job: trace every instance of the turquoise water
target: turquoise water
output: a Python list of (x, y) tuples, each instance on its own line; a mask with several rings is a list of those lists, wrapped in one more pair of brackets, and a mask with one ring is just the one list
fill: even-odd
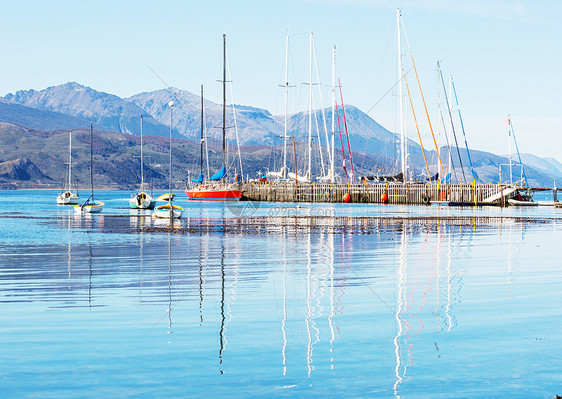
[(55, 205), (56, 191), (4, 191), (0, 193), (0, 390), (2, 397), (58, 398), (63, 397), (258, 397), (297, 396), (434, 398), (439, 397), (550, 397), (561, 393), (562, 299), (559, 243), (562, 238), (562, 209), (410, 207), (345, 204), (232, 204), (185, 201), (185, 194), (178, 192), (176, 203), (184, 207), (184, 219), (174, 224), (153, 220), (148, 213), (128, 210), (129, 192), (107, 191), (96, 194), (106, 205), (101, 215), (75, 216), (71, 208)]

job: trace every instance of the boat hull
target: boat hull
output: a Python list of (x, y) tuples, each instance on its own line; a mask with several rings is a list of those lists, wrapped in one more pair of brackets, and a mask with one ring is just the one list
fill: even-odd
[(521, 207), (532, 207), (540, 205), (538, 204), (540, 203), (530, 200), (522, 200), (524, 201), (513, 199), (508, 199), (508, 201), (509, 205)]
[(130, 198), (129, 203), (130, 209), (154, 209), (156, 202), (150, 195), (144, 192), (140, 192)]
[(155, 200), (149, 201), (145, 200), (139, 205), (136, 200), (133, 199), (129, 201), (130, 210), (131, 209), (154, 209), (156, 202)]
[(158, 207), (157, 207), (153, 214), (155, 218), (164, 219), (177, 219), (181, 218), (182, 214), (183, 208), (179, 207), (180, 206), (173, 205), (172, 212), (170, 212), (170, 206), (168, 205), (162, 205)]
[(57, 198), (57, 204), (62, 205), (74, 205), (79, 204), (80, 200), (77, 194), (69, 192), (67, 192), (60, 194)]
[(77, 213), (97, 213), (101, 212), (105, 203), (100, 201), (96, 201), (96, 202), (92, 204), (80, 205), (75, 205), (73, 210)]
[(243, 190), (222, 189), (212, 190), (214, 189), (203, 190), (205, 189), (196, 189), (192, 190), (186, 190), (185, 192), (187, 196), (190, 200), (203, 200), (226, 201), (238, 201), (242, 198)]

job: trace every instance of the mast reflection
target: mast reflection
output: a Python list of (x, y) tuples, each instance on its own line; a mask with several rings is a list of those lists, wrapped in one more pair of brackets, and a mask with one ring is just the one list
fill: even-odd
[(221, 271), (221, 322), (219, 336), (220, 347), (219, 350), (219, 370), (220, 374), (224, 374), (224, 371), (222, 367), (223, 361), (223, 352), (226, 346), (225, 329), (225, 275), (224, 252), (224, 239), (222, 236), (220, 241), (221, 245), (221, 259), (220, 261)]

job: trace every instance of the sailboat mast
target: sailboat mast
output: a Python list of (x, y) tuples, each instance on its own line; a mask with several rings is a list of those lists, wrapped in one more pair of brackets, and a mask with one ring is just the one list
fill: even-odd
[(144, 184), (143, 163), (143, 117), (141, 114), (140, 119), (140, 154), (141, 182), (141, 191), (144, 190)]
[(310, 32), (309, 51), (309, 118), (308, 141), (308, 178), (310, 182), (312, 179), (311, 171), (312, 167), (312, 96), (313, 92), (312, 91), (312, 48), (313, 34), (314, 33)]
[(222, 146), (223, 164), (225, 167), (226, 163), (226, 157), (225, 159), (226, 153), (226, 36), (227, 35), (223, 34), (223, 113), (222, 136), (222, 140), (223, 148)]
[(172, 186), (172, 125), (173, 127), (172, 122), (173, 108), (174, 102), (170, 100), (169, 104), (170, 110), (170, 127), (169, 148), (169, 195), (170, 209), (170, 213), (172, 213), (173, 209), (171, 204), (172, 200), (171, 192)]
[(283, 154), (283, 167), (282, 178), (285, 179), (287, 178), (287, 124), (288, 102), (288, 90), (289, 86), (288, 79), (288, 60), (289, 40), (289, 36), (287, 33), (286, 37), (285, 60), (285, 101), (284, 108), (285, 106), (284, 113), (284, 136), (283, 141), (284, 145)]
[(511, 140), (511, 126), (510, 115), (508, 115), (508, 136), (509, 134), (508, 141), (508, 146), (509, 166), (510, 184), (513, 184), (512, 177), (512, 159)]
[[(441, 155), (441, 127), (440, 112), (441, 114), (440, 105), (440, 87), (439, 83), (440, 65), (439, 61), (437, 61), (437, 107), (438, 111), (437, 120), (437, 124), (438, 144), (438, 148), (439, 158)], [(446, 179), (446, 174), (445, 176), (441, 176), (441, 180)]]
[(72, 131), (69, 131), (69, 167), (68, 171), (69, 177), (68, 175), (69, 181), (68, 189), (70, 192), (71, 188), (71, 174), (72, 156)]
[(204, 175), (203, 174), (203, 162), (204, 140), (204, 98), (203, 83), (201, 86), (201, 129), (200, 136), (201, 134), (200, 141), (200, 176)]
[(336, 51), (336, 47), (334, 44), (333, 48), (332, 59), (332, 105), (331, 109), (332, 119), (332, 128), (331, 133), (332, 137), (331, 152), (331, 181), (335, 183), (335, 100), (336, 102), (335, 93), (335, 71)]
[(397, 22), (397, 32), (398, 54), (398, 62), (399, 98), (399, 111), (401, 147), (401, 170), (403, 177), (403, 181), (406, 182), (407, 180), (406, 163), (406, 145), (404, 129), (403, 102), (403, 95), (402, 80), (404, 73), (402, 63), (401, 35), (401, 10), (397, 8), (396, 12)]
[(93, 177), (93, 124), (91, 121), (90, 132), (90, 170), (91, 190), (91, 194), (92, 202), (94, 202)]

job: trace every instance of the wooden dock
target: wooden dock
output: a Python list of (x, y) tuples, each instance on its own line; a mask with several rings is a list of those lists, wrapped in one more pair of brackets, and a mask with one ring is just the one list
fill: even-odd
[(369, 203), (405, 204), (418, 205), (439, 202), (451, 203), (461, 205), (501, 205), (505, 203), (505, 198), (516, 190), (516, 187), (496, 184), (443, 184), (437, 183), (415, 184), (391, 183), (345, 184), (317, 183), (276, 183), (268, 182), (262, 183), (255, 182), (240, 184), (245, 193), (243, 199), (254, 201), (288, 202)]

